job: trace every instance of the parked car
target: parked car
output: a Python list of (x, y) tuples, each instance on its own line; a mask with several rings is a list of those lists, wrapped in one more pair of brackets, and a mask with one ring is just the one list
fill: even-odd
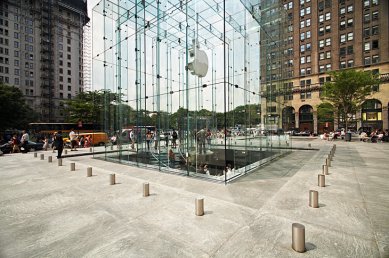
[[(38, 143), (30, 141), (29, 141), (26, 147), (27, 149), (27, 151), (38, 150), (43, 150), (43, 143)], [(12, 145), (10, 143), (6, 143), (2, 145), (0, 145), (0, 150), (4, 153), (11, 153), (12, 151)]]

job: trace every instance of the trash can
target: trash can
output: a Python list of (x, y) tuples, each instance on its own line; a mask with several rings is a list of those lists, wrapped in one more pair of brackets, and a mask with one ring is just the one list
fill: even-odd
[(351, 141), (351, 132), (350, 134), (349, 132), (345, 134), (345, 141)]

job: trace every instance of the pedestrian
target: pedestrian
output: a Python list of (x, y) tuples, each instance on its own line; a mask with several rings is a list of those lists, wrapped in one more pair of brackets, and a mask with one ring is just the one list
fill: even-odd
[(177, 131), (176, 133), (175, 129), (173, 129), (172, 136), (172, 148), (177, 148), (177, 143), (176, 143), (178, 136)]
[(71, 143), (71, 151), (77, 151), (76, 147), (77, 143), (76, 139), (77, 137), (75, 133), (73, 128), (72, 128), (69, 134), (69, 136)]
[(150, 131), (147, 131), (146, 136), (147, 150), (150, 151), (150, 142), (152, 138), (152, 136)]
[(45, 137), (43, 143), (44, 141), (43, 148), (46, 152), (48, 148), (48, 139), (49, 138)]
[(54, 139), (54, 145), (56, 148), (58, 152), (57, 153), (57, 159), (58, 159), (62, 158), (63, 144), (63, 140), (62, 133), (63, 132), (59, 131), (55, 134)]
[(28, 134), (24, 129), (23, 132), (21, 139), (21, 146), (23, 149), (22, 153), (27, 153), (28, 151), (27, 145), (29, 140), (29, 136)]
[(12, 148), (12, 153), (16, 153), (20, 152), (19, 143), (18, 139), (17, 138), (16, 134), (14, 134), (11, 140)]

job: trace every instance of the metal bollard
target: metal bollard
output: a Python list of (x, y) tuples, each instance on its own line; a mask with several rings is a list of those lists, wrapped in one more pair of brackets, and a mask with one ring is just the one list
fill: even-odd
[(111, 145), (110, 149), (113, 150), (113, 145)]
[(319, 191), (311, 190), (309, 192), (309, 206), (313, 208), (317, 208), (319, 207), (318, 202), (318, 192)]
[(143, 183), (143, 197), (145, 197), (149, 196), (149, 183)]
[(301, 224), (297, 223), (293, 223), (292, 226), (292, 248), (297, 252), (298, 252), (302, 253), (306, 251), (305, 248), (305, 226)]
[(40, 156), (40, 160), (44, 160), (44, 154), (41, 154)]
[(64, 150), (64, 154), (67, 155), (67, 150)]
[(48, 163), (52, 163), (52, 156), (48, 156)]
[(196, 198), (195, 203), (195, 212), (196, 216), (203, 216), (204, 214), (204, 199), (202, 198)]
[(58, 166), (62, 166), (62, 159), (60, 157), (58, 160)]
[(328, 157), (326, 160), (326, 164), (328, 168), (329, 167), (331, 166), (331, 161)]
[(75, 171), (75, 163), (70, 163), (70, 171)]
[(329, 175), (328, 172), (328, 166), (326, 165), (322, 165), (322, 174), (325, 175)]
[(87, 170), (87, 177), (92, 177), (92, 167), (88, 167)]
[(114, 185), (115, 183), (115, 174), (110, 174), (110, 185)]
[(325, 175), (319, 174), (318, 177), (318, 186), (323, 187), (325, 187)]
[(308, 146), (308, 148), (311, 148), (311, 143), (309, 143)]
[(34, 153), (34, 158), (37, 158), (37, 153)]
[(92, 150), (94, 149), (90, 148), (90, 152), (94, 151)]
[(333, 159), (332, 158), (332, 154), (330, 154), (332, 153), (328, 154), (328, 158), (331, 162)]

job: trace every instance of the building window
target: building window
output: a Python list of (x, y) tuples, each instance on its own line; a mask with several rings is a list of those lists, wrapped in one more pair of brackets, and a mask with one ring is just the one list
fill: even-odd
[(306, 74), (306, 69), (305, 68), (301, 68), (300, 70), (300, 74), (301, 76), (305, 76)]
[(304, 28), (305, 26), (305, 21), (301, 21), (300, 24), (300, 28)]
[(319, 42), (319, 46), (320, 48), (324, 47), (324, 40), (320, 40)]
[(69, 92), (68, 97), (68, 99), (71, 99), (71, 94)]
[(306, 27), (309, 27), (311, 24), (311, 19), (307, 19), (306, 22)]
[(351, 18), (347, 20), (347, 26), (349, 27), (353, 27), (353, 18)]
[(301, 64), (305, 64), (305, 59), (306, 61), (305, 56), (301, 56), (303, 57), (300, 57), (300, 62)]
[(320, 53), (319, 54), (319, 60), (324, 60), (325, 58), (325, 54), (326, 53), (322, 52)]
[(342, 30), (346, 28), (346, 21), (341, 21), (340, 24), (339, 28), (340, 26), (340, 30)]
[(340, 69), (345, 69), (346, 67), (346, 62), (345, 61), (341, 61), (340, 64)]
[(60, 84), (59, 87), (60, 90), (63, 90), (63, 84)]
[(370, 35), (370, 27), (366, 28), (364, 28), (364, 37), (369, 37)]
[(71, 91), (71, 86), (68, 86), (68, 91)]
[(68, 70), (67, 73), (69, 75), (71, 75), (71, 70)]
[(306, 50), (309, 51), (311, 50), (311, 43), (307, 43), (306, 46)]
[(354, 61), (352, 60), (348, 60), (347, 63), (348, 68), (350, 68), (354, 66)]
[(321, 73), (325, 72), (324, 71), (325, 66), (324, 65), (320, 65), (319, 68), (319, 72)]
[(339, 13), (340, 15), (344, 15), (346, 13), (346, 9), (347, 8), (344, 7), (340, 8)]
[(67, 81), (69, 83), (71, 83), (71, 78), (68, 78)]
[(353, 32), (351, 32), (347, 34), (347, 39), (348, 41), (352, 41), (353, 39)]
[(370, 42), (366, 42), (364, 45), (364, 51), (370, 51)]
[(326, 58), (329, 59), (331, 58), (331, 53), (332, 52), (328, 51), (326, 53)]
[(347, 35), (343, 34), (341, 35), (340, 36), (340, 42), (343, 43), (346, 41), (346, 36)]
[(63, 93), (61, 91), (60, 95), (60, 99), (63, 99)]
[(372, 14), (372, 20), (378, 20), (379, 16), (379, 15), (378, 11), (374, 11)]
[(370, 13), (368, 13), (364, 15), (364, 22), (366, 23), (370, 22)]
[(305, 38), (305, 33), (303, 32), (301, 33), (300, 34), (300, 40), (304, 40)]
[(372, 43), (372, 49), (379, 49), (379, 41), (377, 40), (373, 40)]
[(327, 38), (326, 41), (326, 46), (330, 46), (331, 44), (331, 38)]
[(307, 56), (306, 59), (306, 63), (311, 63), (311, 56)]
[(306, 33), (306, 37), (307, 39), (311, 38), (311, 31), (307, 31)]
[(311, 13), (311, 7), (307, 7), (306, 9), (306, 13), (307, 15)]
[(364, 7), (369, 7), (370, 5), (370, 0), (364, 0)]
[(372, 58), (372, 63), (375, 64), (379, 63), (379, 56), (377, 55), (373, 55)]
[(326, 71), (331, 71), (331, 64), (326, 64)]
[(347, 8), (347, 12), (349, 13), (353, 12), (353, 5), (349, 5)]
[(372, 35), (378, 35), (379, 33), (378, 24), (377, 26), (373, 26), (372, 29)]
[(364, 60), (364, 65), (370, 65), (371, 63), (371, 57), (367, 56), (369, 57), (365, 57)]
[(319, 34), (318, 32), (319, 36), (323, 36), (324, 34), (324, 27), (320, 27), (319, 30)]
[(326, 13), (325, 18), (326, 21), (331, 20), (331, 13)]
[(319, 22), (324, 22), (324, 15), (322, 14), (320, 15), (319, 16)]

